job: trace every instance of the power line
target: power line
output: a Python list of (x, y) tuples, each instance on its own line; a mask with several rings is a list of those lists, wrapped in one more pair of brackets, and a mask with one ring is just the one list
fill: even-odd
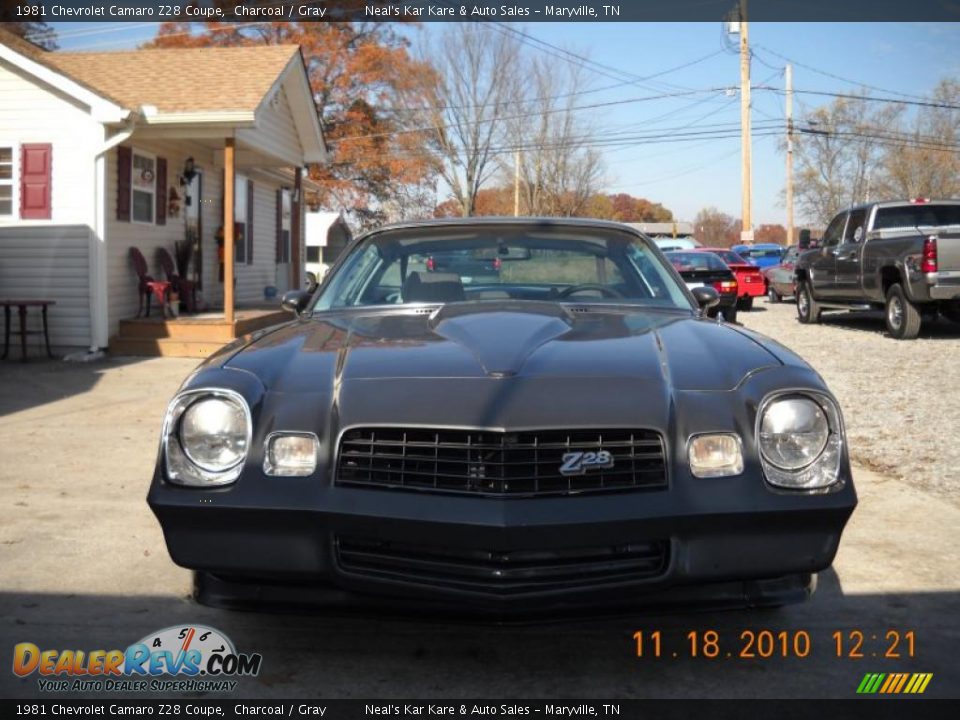
[[(520, 42), (529, 46), (534, 43), (534, 47), (547, 54), (611, 79), (625, 81), (646, 89), (657, 89), (644, 84), (649, 80), (674, 70), (665, 71), (646, 77), (634, 74), (609, 65), (604, 64), (547, 42), (536, 37), (524, 31), (517, 30), (504, 23), (494, 21), (490, 24), (496, 28), (519, 38)], [(677, 69), (695, 64), (720, 54), (723, 51), (717, 51), (697, 60), (679, 67)], [(663, 85), (675, 89), (689, 90), (690, 88), (671, 83), (659, 82), (655, 84)]]
[(827, 77), (868, 89), (903, 97), (924, 100), (928, 100), (924, 96), (900, 92), (879, 87), (856, 81), (812, 66), (787, 57), (760, 44), (754, 43), (754, 48), (759, 48), (787, 62)]
[[(925, 107), (954, 110), (960, 110), (960, 105), (934, 102), (928, 100), (922, 101), (854, 94), (812, 90), (803, 90), (793, 89), (794, 93), (860, 100), (871, 102), (882, 102), (901, 105)], [(779, 94), (784, 94), (784, 89), (770, 86), (757, 86), (756, 89), (770, 91)]]
[[(713, 88), (711, 89), (693, 90), (602, 102), (565, 108), (560, 108), (520, 114), (511, 116), (498, 116), (491, 118), (484, 118), (471, 122), (460, 123), (459, 125), (478, 125), (514, 119), (522, 119), (534, 116), (587, 109), (593, 109), (640, 102), (644, 102), (673, 97), (679, 97), (702, 93), (719, 92), (725, 90), (724, 88)], [(450, 129), (459, 126), (447, 124), (439, 126), (433, 125), (416, 128), (405, 128), (394, 131), (357, 136), (352, 136), (328, 140), (328, 144), (397, 135), (424, 132), (435, 132), (446, 129)]]

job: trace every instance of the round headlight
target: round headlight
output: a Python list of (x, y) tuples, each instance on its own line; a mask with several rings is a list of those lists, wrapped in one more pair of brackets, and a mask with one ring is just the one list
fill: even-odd
[(219, 397), (214, 397), (197, 401), (188, 407), (181, 417), (180, 426), (180, 441), (184, 452), (191, 461), (199, 467), (210, 472), (222, 472), (233, 467), (244, 458), (247, 450), (247, 424), (245, 410), (237, 402)]
[(760, 426), (760, 449), (765, 459), (773, 465), (784, 470), (797, 470), (808, 466), (818, 458), (826, 447), (830, 433), (830, 426), (826, 414), (819, 404), (808, 398), (789, 398), (772, 402), (765, 410)]

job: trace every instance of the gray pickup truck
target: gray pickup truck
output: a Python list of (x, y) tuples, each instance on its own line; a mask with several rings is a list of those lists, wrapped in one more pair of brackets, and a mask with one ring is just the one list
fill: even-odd
[(795, 266), (798, 316), (800, 323), (818, 323), (822, 311), (883, 308), (888, 332), (895, 339), (913, 339), (918, 335), (923, 319), (936, 319), (938, 313), (960, 324), (960, 201), (934, 201), (918, 199), (860, 205), (841, 212), (829, 224), (818, 247), (801, 253)]

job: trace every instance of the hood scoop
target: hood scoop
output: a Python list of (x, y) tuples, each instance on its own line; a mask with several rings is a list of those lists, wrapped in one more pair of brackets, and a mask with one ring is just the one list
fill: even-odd
[(481, 312), (464, 312), (451, 308), (449, 312), (440, 311), (432, 319), (434, 333), (468, 350), (478, 361), (486, 374), (491, 377), (510, 377), (518, 374), (529, 356), (543, 345), (568, 333), (572, 328), (568, 315), (556, 306), (548, 306), (542, 309), (525, 309), (521, 311), (506, 307), (501, 310), (491, 311), (490, 307)]

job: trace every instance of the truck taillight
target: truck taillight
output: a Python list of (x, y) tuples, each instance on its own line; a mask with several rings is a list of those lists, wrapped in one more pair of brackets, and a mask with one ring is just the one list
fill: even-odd
[(929, 236), (924, 242), (921, 266), (921, 272), (926, 273), (935, 273), (938, 271), (937, 240), (935, 236)]
[(431, 272), (435, 270), (435, 264), (434, 259), (431, 257), (427, 259), (426, 263), (426, 267), (427, 271), (431, 271)]
[(713, 287), (721, 294), (726, 294), (736, 292), (737, 288), (737, 283), (734, 279), (733, 281), (719, 281), (713, 283)]

